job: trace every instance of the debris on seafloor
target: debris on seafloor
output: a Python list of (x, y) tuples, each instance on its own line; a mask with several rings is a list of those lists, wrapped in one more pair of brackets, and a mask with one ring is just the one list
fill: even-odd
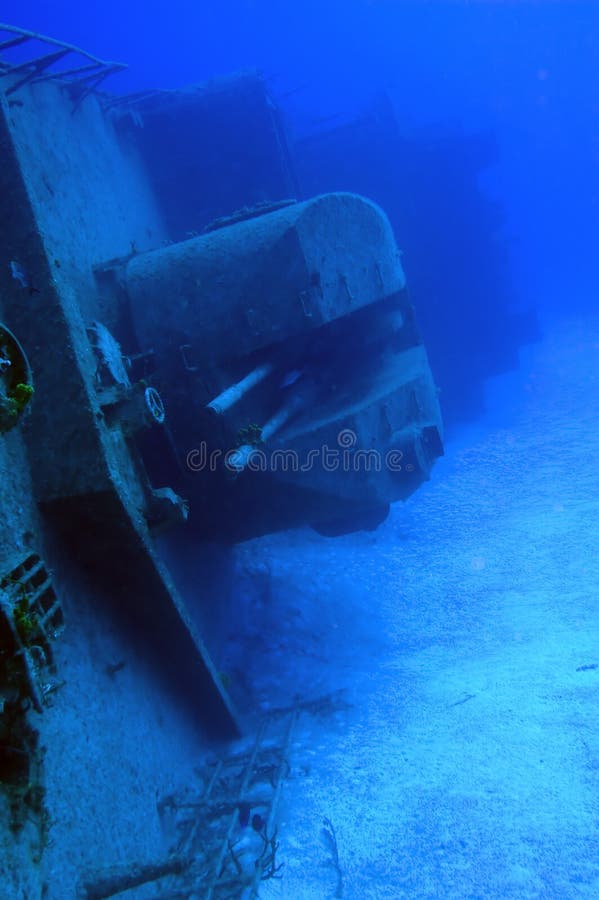
[(281, 877), (279, 873), (283, 865), (276, 856), (279, 846), (276, 818), (283, 783), (290, 770), (288, 759), (291, 736), (301, 708), (272, 712), (262, 723), (252, 743), (246, 749), (214, 761), (197, 772), (200, 782), (199, 790), (187, 789), (176, 795), (170, 794), (160, 799), (157, 808), (163, 832), (171, 845), (168, 856), (148, 864), (133, 863), (89, 874), (80, 885), (80, 894), (88, 900), (101, 900), (140, 885), (160, 882), (160, 897), (179, 897), (201, 896), (209, 900), (225, 897), (257, 898), (260, 882)]
[[(280, 797), (284, 782), (290, 772), (289, 758), (293, 731), (300, 715), (326, 716), (348, 707), (340, 692), (272, 710), (263, 720), (253, 740), (238, 751), (212, 761), (195, 770), (200, 784), (160, 798), (156, 805), (163, 835), (169, 847), (169, 855), (150, 864), (133, 863), (88, 874), (81, 883), (81, 895), (88, 900), (101, 900), (137, 886), (154, 883), (160, 891), (157, 897), (179, 898), (202, 897), (206, 900), (228, 897), (241, 897), (256, 900), (261, 882), (280, 878), (284, 863), (278, 857), (279, 846), (277, 820)], [(335, 898), (343, 897), (343, 881), (335, 831), (331, 821), (325, 818), (322, 837), (330, 854), (329, 863), (337, 874)]]
[(327, 817), (323, 817), (323, 826), (321, 830), (321, 839), (324, 846), (328, 851), (330, 855), (327, 864), (331, 866), (336, 874), (337, 878), (336, 887), (334, 897), (340, 899), (343, 895), (343, 877), (339, 857), (336, 833), (332, 821)]

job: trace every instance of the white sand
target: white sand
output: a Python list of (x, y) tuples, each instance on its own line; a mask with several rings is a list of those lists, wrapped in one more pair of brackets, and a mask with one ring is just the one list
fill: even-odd
[(346, 898), (453, 897), (574, 898), (599, 896), (599, 669), (576, 670), (599, 662), (599, 323), (569, 322), (527, 353), (519, 374), (500, 378), (490, 387), (488, 420), (450, 444), (430, 483), (403, 506), (398, 506), (378, 533), (326, 541), (303, 532), (254, 543), (273, 572), (272, 608), (264, 615), (263, 654), (254, 674), (266, 699), (297, 686), (304, 695), (344, 685), (354, 706), (333, 724), (305, 719), (299, 731), (282, 808), (280, 860), (285, 862), (281, 880), (265, 882), (262, 897), (333, 898), (337, 880), (319, 835), (324, 815), (335, 824)]

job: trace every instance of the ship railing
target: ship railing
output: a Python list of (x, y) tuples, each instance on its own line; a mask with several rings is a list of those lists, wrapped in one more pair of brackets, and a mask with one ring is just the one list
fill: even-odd
[(10, 96), (26, 85), (47, 81), (54, 81), (67, 85), (75, 101), (75, 110), (90, 93), (97, 91), (107, 77), (126, 68), (126, 64), (102, 60), (74, 45), (14, 26), (0, 23), (0, 79), (12, 76), (4, 89), (5, 96)]

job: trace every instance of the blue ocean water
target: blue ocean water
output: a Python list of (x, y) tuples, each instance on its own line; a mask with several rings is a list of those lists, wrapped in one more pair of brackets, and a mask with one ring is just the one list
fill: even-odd
[[(220, 676), (238, 706), (249, 716), (325, 695), (331, 706), (296, 726), (280, 808), (277, 859), (285, 865), (260, 885), (260, 896), (290, 898), (590, 898), (599, 896), (599, 597), (599, 445), (599, 328), (597, 250), (599, 226), (599, 5), (587, 1), (409, 0), (244, 0), (83, 4), (22, 0), (4, 5), (0, 18), (129, 65), (107, 84), (116, 94), (183, 87), (247, 68), (260, 68), (282, 114), (306, 195), (351, 190), (374, 199), (390, 216), (439, 396), (446, 434), (445, 451), (427, 482), (404, 503), (396, 503), (380, 527), (328, 538), (305, 527), (259, 535), (230, 549), (166, 535), (156, 540), (183, 598), (201, 625)], [(112, 735), (108, 752), (89, 725), (91, 738), (77, 732), (66, 754), (71, 779), (83, 771), (79, 800), (103, 794), (102, 814), (114, 809), (117, 854), (105, 823), (98, 826), (98, 867), (155, 858), (156, 834), (146, 847), (138, 821), (127, 845), (126, 794), (164, 794), (168, 784), (155, 771), (168, 769), (171, 739), (191, 768), (198, 746), (188, 723), (163, 737), (132, 724), (132, 737)], [(87, 815), (73, 808), (63, 769), (50, 759), (48, 795), (55, 805), (60, 847), (49, 850), (46, 897), (71, 898), (90, 856), (79, 848)], [(132, 719), (154, 706), (152, 674), (126, 684), (114, 701)], [(183, 200), (191, 186), (173, 171), (170, 219), (185, 234)], [(146, 885), (122, 895), (144, 897), (203, 896), (197, 886), (181, 895), (175, 883), (157, 888)], [(91, 628), (81, 613), (66, 657), (77, 672), (77, 631)], [(287, 388), (301, 383), (303, 369), (293, 366), (280, 382)], [(90, 723), (103, 721), (97, 696), (89, 705)], [(129, 652), (117, 637), (114, 663)], [(54, 737), (63, 746), (59, 705)], [(247, 843), (250, 824), (231, 836)], [(248, 125), (248, 147), (261, 136)], [(94, 587), (73, 579), (82, 594)], [(90, 766), (104, 778), (99, 791)]]
[(310, 131), (321, 117), (355, 114), (379, 89), (388, 88), (396, 100), (402, 121), (411, 128), (447, 127), (459, 131), (492, 130), (500, 143), (501, 162), (488, 175), (490, 189), (507, 214), (512, 258), (521, 290), (538, 304), (556, 310), (586, 308), (593, 287), (592, 236), (597, 226), (596, 88), (597, 80), (597, 9), (592, 2), (493, 2), (366, 0), (313, 0), (295, 5), (284, 0), (231, 0), (216, 4), (174, 1), (166, 11), (162, 3), (126, 4), (109, 1), (90, 9), (62, 0), (47, 7), (35, 0), (24, 0), (15, 7), (5, 3), (4, 18), (46, 34), (56, 34), (103, 57), (128, 62), (129, 68), (112, 87), (120, 92), (181, 86), (247, 67), (260, 67), (273, 82), (275, 96), (298, 90), (289, 100), (292, 119)]

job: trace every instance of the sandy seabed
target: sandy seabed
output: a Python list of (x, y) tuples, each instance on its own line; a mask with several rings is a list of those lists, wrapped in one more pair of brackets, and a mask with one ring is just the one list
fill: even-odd
[[(489, 387), (487, 418), (449, 443), (432, 480), (407, 503), (396, 507), (379, 532), (326, 541), (302, 532), (261, 541), (273, 580), (270, 638), (255, 678), (267, 698), (274, 690), (268, 672), (285, 673), (305, 695), (343, 688), (350, 707), (327, 724), (305, 718), (297, 729), (292, 766), (281, 809), (280, 842), (281, 879), (264, 882), (261, 897), (310, 898), (596, 898), (599, 891), (599, 322), (572, 321), (552, 326), (545, 340), (525, 352), (519, 373), (499, 378)], [(333, 862), (330, 842), (321, 835), (325, 816), (335, 827), (342, 885)]]

